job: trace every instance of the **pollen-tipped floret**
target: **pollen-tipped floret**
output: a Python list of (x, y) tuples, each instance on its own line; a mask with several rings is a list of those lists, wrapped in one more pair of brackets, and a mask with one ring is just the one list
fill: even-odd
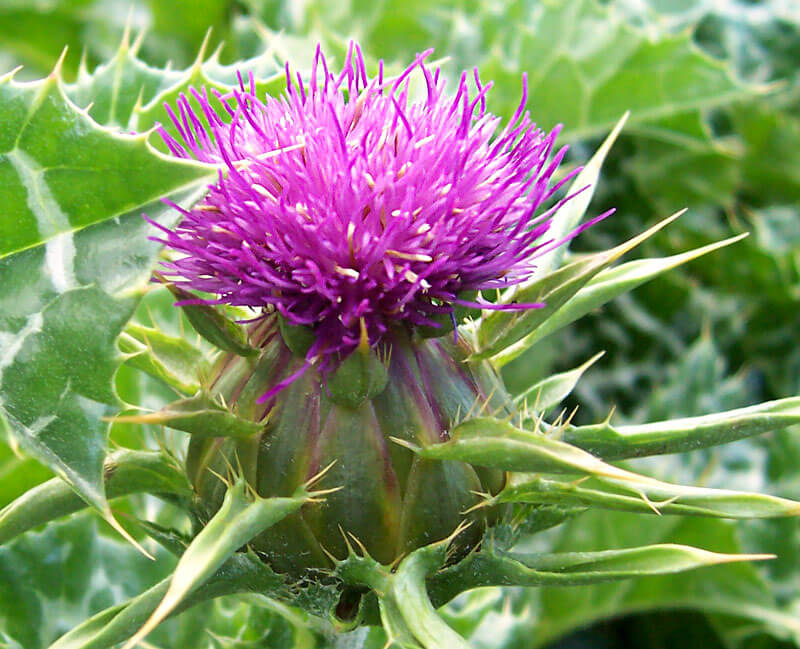
[[(512, 286), (530, 277), (537, 256), (561, 243), (546, 237), (551, 217), (566, 198), (540, 213), (540, 209), (572, 174), (555, 183), (551, 180), (566, 150), (553, 151), (558, 128), (549, 133), (535, 128), (524, 108), (527, 92), (511, 121), (500, 129), (500, 119), (486, 111), (485, 100), (491, 84), (482, 85), (475, 70), (473, 92), (464, 72), (453, 96), (446, 94), (443, 74), (424, 65), (426, 51), (395, 79), (385, 76), (381, 62), (375, 77), (369, 78), (358, 46), (351, 46), (341, 73), (332, 73), (318, 48), (308, 79), (293, 79), (287, 64), (287, 88), (281, 97), (258, 97), (252, 75), (230, 94), (191, 90), (203, 113), (194, 111), (188, 97), (181, 96), (171, 117), (180, 138), (176, 139), (161, 127), (160, 132), (173, 155), (219, 165), (218, 181), (173, 231), (166, 230), (165, 244), (183, 254), (168, 264), (168, 274), (179, 285), (216, 296), (202, 301), (278, 311), (290, 324), (310, 326), (316, 335), (306, 358), (323, 369), (351, 352), (364, 339), (376, 346), (394, 325), (438, 327), (458, 304), (476, 305), (465, 298), (468, 292)], [(409, 82), (413, 73), (419, 73), (426, 89), (418, 101), (410, 100)], [(519, 304), (500, 308), (528, 308), (539, 305)], [(492, 304), (480, 301), (480, 308), (495, 308)]]

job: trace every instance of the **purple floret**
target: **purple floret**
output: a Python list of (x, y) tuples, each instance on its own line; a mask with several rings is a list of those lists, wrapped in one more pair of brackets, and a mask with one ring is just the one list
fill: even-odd
[[(324, 369), (356, 348), (364, 332), (375, 347), (392, 327), (442, 326), (436, 321), (453, 313), (454, 305), (479, 306), (463, 297), (473, 291), (510, 287), (529, 278), (537, 256), (564, 242), (545, 238), (552, 216), (568, 196), (541, 214), (536, 213), (577, 170), (556, 183), (550, 182), (567, 149), (553, 150), (559, 127), (548, 133), (534, 127), (525, 108), (527, 89), (524, 76), (522, 102), (510, 122), (501, 129), (499, 118), (485, 111), (485, 99), (491, 84), (482, 85), (475, 70), (475, 91), (470, 93), (466, 72), (461, 77), (454, 95), (447, 94), (440, 70), (426, 68), (424, 52), (397, 78), (386, 78), (381, 62), (376, 76), (369, 79), (359, 47), (351, 45), (342, 73), (333, 74), (318, 47), (308, 80), (292, 79), (287, 65), (287, 88), (282, 96), (258, 98), (253, 77), (229, 94), (190, 90), (203, 112), (197, 114), (184, 94), (177, 101), (178, 115), (168, 109), (180, 139), (158, 128), (173, 155), (220, 165), (219, 179), (200, 203), (187, 212), (174, 231), (166, 230), (164, 243), (183, 255), (168, 264), (168, 274), (179, 286), (218, 296), (201, 302), (277, 310), (290, 323), (314, 328), (315, 339), (306, 359)], [(420, 73), (428, 90), (420, 101), (409, 100), (409, 77), (414, 72)], [(481, 301), (480, 308), (525, 309), (539, 304), (518, 304), (500, 307)]]

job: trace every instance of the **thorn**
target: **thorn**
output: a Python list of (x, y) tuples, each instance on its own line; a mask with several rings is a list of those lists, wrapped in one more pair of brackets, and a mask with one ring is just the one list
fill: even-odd
[(325, 468), (309, 479), (302, 485), (303, 489), (307, 490), (316, 483), (320, 481), (332, 468), (336, 464), (336, 460), (331, 461)]
[(329, 551), (328, 551), (326, 547), (320, 543), (319, 546), (320, 548), (323, 552), (331, 561), (334, 565), (341, 563), (341, 561), (336, 557)]
[(473, 522), (474, 521), (462, 520), (456, 528), (444, 541), (448, 546), (463, 532), (467, 529), (472, 526)]
[(342, 536), (345, 543), (348, 551), (348, 555), (355, 555), (355, 552), (346, 533), (340, 524), (337, 524), (337, 528)]
[(575, 416), (579, 408), (579, 405), (576, 405), (567, 417), (562, 428), (562, 433), (569, 425), (570, 427), (571, 423)]
[(310, 502), (315, 503), (324, 502), (324, 498), (319, 497), (323, 496), (340, 491), (345, 488), (342, 484), (340, 486), (324, 490), (321, 490), (310, 492), (306, 498), (306, 502)]
[(215, 470), (210, 467), (206, 467), (206, 470), (221, 481), (228, 488), (232, 487), (232, 483), (227, 479), (229, 478), (224, 477)]
[(218, 62), (225, 44), (225, 40), (221, 40), (216, 47), (209, 58), (208, 61)]
[(129, 52), (133, 57), (137, 57), (140, 49), (142, 45), (147, 31), (146, 27), (143, 27), (138, 33), (130, 47)]
[(78, 76), (79, 80), (89, 76), (87, 59), (88, 53), (85, 46), (82, 50), (78, 68)]
[(603, 425), (608, 426), (610, 426), (610, 423), (612, 418), (615, 413), (616, 408), (616, 404), (613, 404), (606, 419), (603, 421)]
[(479, 416), (483, 416), (483, 415), (487, 408), (490, 404), (490, 401), (493, 397), (496, 392), (497, 386), (493, 386), (492, 390), (490, 392), (487, 396), (479, 411)]
[(54, 66), (53, 69), (47, 79), (59, 80), (61, 74), (64, 61), (66, 57), (68, 49), (68, 46), (66, 46), (62, 49), (61, 53)]
[(461, 404), (459, 403), (457, 407), (457, 408), (454, 419), (454, 427), (456, 427), (465, 420), (461, 418), (460, 413), (461, 415)]
[(460, 511), (461, 515), (465, 516), (473, 512), (490, 506), (494, 504), (494, 498), (489, 494), (476, 491), (470, 491), (470, 493), (477, 495), (486, 499), (479, 502), (465, 510), (461, 512)]
[(392, 436), (389, 436), (389, 440), (416, 453), (422, 452), (423, 448), (407, 440)]
[(646, 504), (656, 515), (661, 516), (662, 514), (658, 509), (642, 490), (637, 492), (637, 493)]
[(133, 4), (129, 8), (120, 44), (119, 48), (119, 52), (124, 52), (129, 50), (130, 46), (130, 39), (131, 27), (133, 15)]
[(146, 305), (146, 311), (150, 319), (153, 328), (157, 329), (158, 327), (151, 309), (150, 305)]
[(367, 557), (371, 558), (367, 549), (361, 541), (352, 533), (348, 531), (348, 534), (361, 551), (363, 557)]
[(200, 70), (204, 62), (207, 48), (209, 44), (212, 31), (212, 27), (209, 27), (206, 32), (203, 39), (194, 62), (190, 68)]
[(591, 475), (587, 475), (576, 479), (574, 481), (567, 483), (568, 488), (573, 488), (577, 487), (588, 480), (592, 477)]
[(116, 518), (110, 508), (107, 507), (102, 513), (104, 519), (108, 523), (127, 541), (132, 544), (135, 549), (149, 559), (154, 561), (155, 557), (151, 554), (125, 530)]
[(20, 65), (10, 70), (8, 73), (1, 75), (0, 80), (1, 81), (11, 80), (18, 72), (22, 70), (24, 66)]
[(534, 432), (537, 434), (542, 434), (541, 430), (541, 426), (544, 419), (544, 413), (540, 412), (534, 421)]
[[(225, 454), (221, 452), (221, 456), (225, 463), (231, 480), (230, 481), (232, 485), (235, 481), (234, 478), (244, 478), (241, 475), (236, 473), (233, 465), (229, 457)], [(246, 485), (246, 479), (245, 482)]]

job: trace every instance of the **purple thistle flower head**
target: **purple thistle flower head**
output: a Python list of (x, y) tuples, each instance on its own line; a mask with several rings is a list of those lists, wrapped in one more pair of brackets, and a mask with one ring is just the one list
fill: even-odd
[[(530, 277), (537, 256), (564, 242), (546, 238), (552, 215), (569, 196), (542, 214), (540, 209), (576, 171), (554, 184), (552, 178), (567, 149), (554, 150), (558, 127), (549, 133), (536, 129), (524, 109), (527, 90), (524, 76), (522, 102), (508, 125), (486, 110), (486, 96), (492, 84), (482, 85), (475, 69), (473, 93), (463, 72), (454, 94), (447, 94), (440, 70), (425, 66), (425, 51), (397, 78), (386, 78), (381, 61), (376, 77), (368, 77), (360, 49), (351, 44), (342, 72), (332, 72), (318, 46), (307, 83), (286, 69), (287, 87), (282, 96), (258, 98), (253, 77), (227, 95), (192, 89), (204, 117), (194, 112), (186, 95), (178, 98), (178, 115), (169, 109), (179, 140), (160, 127), (160, 133), (173, 155), (220, 165), (219, 179), (174, 230), (165, 229), (164, 243), (183, 255), (168, 264), (168, 275), (180, 286), (218, 296), (201, 302), (234, 305), (279, 312), (290, 324), (312, 327), (315, 339), (305, 359), (325, 371), (365, 341), (376, 347), (396, 327), (441, 327), (442, 314), (452, 318), (455, 304), (484, 308), (535, 308), (539, 304), (518, 304), (502, 307), (466, 299), (472, 292), (511, 286)], [(421, 73), (428, 91), (419, 102), (409, 99), (409, 77), (415, 72)]]

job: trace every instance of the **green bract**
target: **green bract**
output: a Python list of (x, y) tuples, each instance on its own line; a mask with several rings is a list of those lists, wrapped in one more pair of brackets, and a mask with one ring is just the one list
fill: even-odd
[[(176, 217), (156, 199), (165, 196), (186, 207), (196, 203), (216, 168), (164, 157), (144, 135), (123, 135), (119, 129), (145, 131), (165, 115), (161, 106), (192, 84), (227, 90), (235, 83), (233, 70), (201, 56), (187, 72), (167, 72), (143, 64), (125, 41), (111, 62), (65, 86), (56, 72), (41, 82), (21, 84), (8, 75), (0, 81), (0, 191), (8, 215), (0, 218), (0, 425), (10, 447), (34, 456), (56, 474), (0, 510), (0, 545), (28, 532), (34, 544), (48, 545), (52, 529), (36, 537), (31, 529), (89, 506), (152, 552), (177, 556), (171, 576), (136, 584), (137, 592), (64, 632), (51, 649), (133, 646), (166, 619), (200, 603), (233, 594), (293, 621), (302, 645), (362, 626), (380, 626), (394, 646), (425, 649), (467, 647), (467, 627), (452, 609), (443, 616), (436, 610), (464, 591), (487, 586), (569, 586), (676, 573), (706, 566), (769, 558), (765, 555), (701, 550), (704, 528), (687, 524), (680, 543), (644, 535), (639, 547), (598, 547), (586, 552), (531, 552), (532, 534), (566, 522), (574, 530), (612, 510), (644, 514), (638, 525), (662, 525), (668, 515), (732, 518), (790, 517), (800, 515), (800, 503), (777, 496), (676, 484), (613, 462), (704, 448), (800, 423), (798, 397), (725, 412), (639, 425), (575, 425), (558, 408), (597, 357), (510, 395), (498, 370), (541, 341), (615, 297), (690, 260), (736, 242), (740, 236), (671, 256), (613, 263), (673, 220), (664, 221), (615, 248), (575, 257), (561, 251), (545, 257), (532, 280), (499, 296), (499, 301), (546, 302), (543, 309), (520, 312), (493, 311), (459, 321), (456, 333), (394, 331), (387, 350), (357, 349), (329, 376), (310, 368), (264, 406), (261, 395), (302, 367), (314, 331), (288, 324), (274, 313), (252, 325), (239, 324), (247, 314), (223, 307), (186, 305), (176, 317), (170, 302), (187, 297), (178, 287), (149, 284), (159, 251), (139, 213), (171, 226)], [(676, 38), (662, 45), (711, 80), (705, 95), (680, 101), (686, 111), (741, 91)], [(176, 513), (165, 520), (145, 520), (143, 507), (128, 508), (133, 517), (114, 516), (107, 501), (152, 493)], [(616, 94), (616, 76), (591, 91), (590, 109), (572, 127), (592, 134), (609, 123), (599, 99)], [(570, 232), (583, 219), (592, 194), (587, 191), (558, 214), (554, 234)], [(260, 92), (273, 88), (280, 62), (267, 55), (241, 65), (255, 71)], [(621, 121), (573, 185), (597, 184), (603, 160), (622, 126)], [(144, 435), (152, 449), (107, 449), (109, 424), (119, 444)], [(145, 401), (129, 384), (141, 380), (156, 387)], [(774, 614), (769, 623), (800, 634), (792, 620)], [(636, 41), (634, 58), (646, 61), (654, 45)], [(659, 98), (650, 97), (635, 118), (658, 110)], [(544, 26), (565, 17), (550, 9), (539, 17)], [(535, 53), (543, 44), (527, 32), (523, 43)], [(728, 538), (716, 521), (709, 521), (709, 535)], [(707, 609), (731, 614), (725, 598)], [(120, 366), (116, 381), (128, 403), (123, 404), (111, 381)], [(91, 524), (84, 516), (68, 525)]]

